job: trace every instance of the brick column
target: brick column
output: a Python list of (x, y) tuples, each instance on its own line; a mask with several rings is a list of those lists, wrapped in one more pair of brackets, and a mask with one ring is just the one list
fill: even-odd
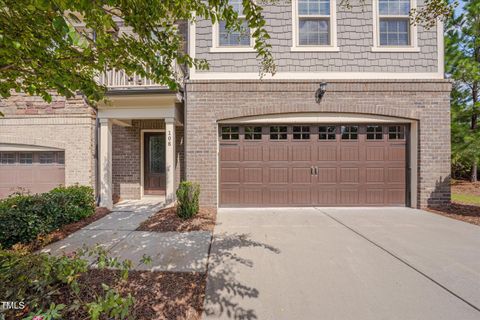
[(175, 201), (175, 191), (176, 193), (175, 184), (175, 122), (174, 118), (166, 118), (165, 121), (166, 145), (165, 160), (166, 158), (166, 201), (167, 203)]
[(100, 119), (99, 154), (98, 160), (99, 164), (100, 194), (100, 206), (105, 207), (110, 209), (113, 207), (112, 194), (112, 123), (110, 119)]

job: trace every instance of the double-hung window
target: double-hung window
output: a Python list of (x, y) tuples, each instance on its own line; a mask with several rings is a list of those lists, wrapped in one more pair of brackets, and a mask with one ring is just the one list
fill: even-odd
[(229, 3), (238, 14), (238, 18), (241, 24), (241, 30), (228, 29), (225, 21), (220, 21), (213, 26), (213, 46), (211, 51), (218, 51), (222, 52), (229, 51), (254, 51), (252, 44), (251, 31), (248, 25), (243, 9), (242, 0), (230, 0)]
[(336, 42), (335, 0), (293, 0), (293, 11), (294, 17), (293, 21), (294, 25), (293, 44), (292, 51), (337, 51)]
[(416, 28), (411, 23), (410, 12), (414, 5), (414, 0), (374, 0), (378, 7), (374, 8), (376, 17), (374, 22), (376, 26), (375, 31), (375, 44), (374, 49), (378, 49), (378, 51), (387, 50), (401, 50), (399, 51), (407, 50), (416, 51), (418, 50), (416, 42)]

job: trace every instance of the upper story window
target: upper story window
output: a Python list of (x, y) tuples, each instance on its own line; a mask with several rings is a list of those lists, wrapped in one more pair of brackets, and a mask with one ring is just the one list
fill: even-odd
[(212, 52), (231, 52), (254, 51), (252, 44), (251, 31), (248, 25), (243, 9), (242, 0), (230, 0), (229, 3), (237, 13), (242, 26), (241, 30), (231, 30), (227, 28), (225, 21), (221, 21), (213, 26), (213, 46), (211, 49)]
[(418, 51), (416, 36), (416, 27), (410, 23), (410, 10), (415, 7), (415, 0), (374, 0), (374, 3), (378, 5), (373, 7), (375, 20), (374, 23), (374, 46), (373, 51)]
[(243, 30), (241, 31), (228, 30), (224, 21), (220, 21), (219, 26), (219, 46), (224, 47), (246, 46), (250, 46), (250, 30), (248, 27), (247, 22), (243, 20), (242, 25)]
[(292, 0), (292, 9), (294, 17), (293, 22), (293, 42), (292, 51), (338, 51), (336, 44), (336, 29), (335, 0)]
[(409, 14), (410, 10), (410, 0), (379, 0), (379, 24), (380, 40), (379, 44), (382, 46), (406, 46), (410, 44), (410, 18)]

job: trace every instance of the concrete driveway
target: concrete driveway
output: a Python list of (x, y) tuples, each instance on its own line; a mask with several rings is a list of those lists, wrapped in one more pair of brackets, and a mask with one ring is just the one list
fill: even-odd
[(480, 227), (418, 210), (402, 208), (295, 208), (291, 209), (220, 209), (210, 256), (204, 319), (327, 319), (356, 320), (397, 319), (401, 320), (480, 319)]

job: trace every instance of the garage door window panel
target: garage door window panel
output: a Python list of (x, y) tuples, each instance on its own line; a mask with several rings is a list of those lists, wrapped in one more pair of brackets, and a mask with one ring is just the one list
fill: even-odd
[(222, 127), (221, 132), (222, 141), (223, 140), (239, 140), (239, 127), (237, 126), (229, 126), (225, 127)]
[(245, 136), (244, 134), (245, 140), (261, 140), (262, 138), (262, 127), (256, 127), (248, 126), (250, 127), (245, 127)]
[(19, 163), (23, 165), (26, 165), (33, 164), (33, 153), (19, 153)]
[(293, 126), (293, 139), (296, 140), (309, 140), (310, 138), (310, 127), (308, 126)]
[(16, 160), (16, 154), (12, 152), (3, 152), (1, 153), (0, 154), (0, 164), (5, 165), (11, 165), (15, 164)]
[(287, 134), (287, 126), (271, 126), (270, 129), (270, 140), (287, 140), (288, 135)]
[(357, 140), (358, 138), (359, 129), (358, 126), (342, 126), (341, 129), (341, 134), (342, 140)]
[(65, 157), (64, 152), (58, 152), (57, 155), (57, 163), (63, 165), (64, 165), (65, 161)]
[(319, 129), (319, 140), (336, 140), (336, 126), (320, 126)]
[(404, 140), (405, 138), (405, 126), (399, 125), (395, 126), (389, 126), (388, 133), (389, 140)]
[(55, 161), (55, 154), (52, 152), (43, 152), (39, 154), (39, 163), (42, 164), (53, 164)]
[(367, 140), (382, 140), (383, 138), (383, 127), (381, 126), (367, 126), (366, 130), (367, 134), (366, 133)]

